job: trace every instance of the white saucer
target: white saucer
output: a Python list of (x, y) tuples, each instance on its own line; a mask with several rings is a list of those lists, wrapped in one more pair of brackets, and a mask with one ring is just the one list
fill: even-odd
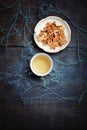
[[(56, 16), (49, 16), (39, 21), (35, 27), (34, 32), (34, 39), (37, 46), (43, 50), (49, 53), (55, 53), (60, 51), (66, 48), (70, 42), (71, 38), (71, 30), (67, 22), (60, 18)], [(67, 43), (59, 47), (54, 48), (56, 49), (51, 49), (49, 45), (43, 45), (43, 43), (39, 41), (37, 37), (39, 34), (42, 29), (43, 31), (43, 29), (45, 26), (47, 22), (54, 22), (55, 21), (57, 25), (63, 25), (64, 29), (64, 32), (67, 39)]]

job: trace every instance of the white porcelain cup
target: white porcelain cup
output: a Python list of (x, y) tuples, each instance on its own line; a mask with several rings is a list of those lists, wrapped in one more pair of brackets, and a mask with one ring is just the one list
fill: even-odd
[(33, 73), (38, 76), (44, 76), (48, 75), (51, 71), (53, 67), (53, 60), (52, 59), (48, 54), (44, 53), (38, 53), (36, 54), (31, 58), (30, 63), (30, 67)]

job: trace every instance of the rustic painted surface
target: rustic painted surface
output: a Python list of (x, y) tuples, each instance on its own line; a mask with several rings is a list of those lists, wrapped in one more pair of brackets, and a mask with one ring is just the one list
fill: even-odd
[[(11, 0), (7, 1), (5, 0), (1, 0), (0, 5), (0, 130), (5, 128), (9, 130), (15, 129), (15, 130), (19, 129), (23, 130), (36, 129), (36, 128), (41, 129), (47, 129), (72, 130), (74, 129), (83, 130), (87, 129), (87, 125), (86, 121), (87, 117), (87, 14), (86, 16), (87, 10), (87, 6), (85, 1), (77, 0), (31, 0), (26, 0), (28, 1), (22, 0)], [(51, 15), (58, 16), (67, 21), (70, 26), (72, 33), (71, 37), (71, 41), (68, 47), (64, 50), (58, 53), (52, 54), (48, 54), (53, 58), (54, 64), (53, 70), (48, 76), (42, 77), (38, 77), (34, 75), (31, 71), (29, 67), (29, 63), (32, 56), (37, 53), (43, 51), (37, 47), (33, 39), (34, 29), (35, 26), (39, 20), (46, 17)]]

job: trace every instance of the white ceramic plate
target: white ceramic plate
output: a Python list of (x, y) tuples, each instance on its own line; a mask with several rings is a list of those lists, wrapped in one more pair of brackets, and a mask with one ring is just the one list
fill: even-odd
[[(67, 22), (60, 18), (56, 16), (49, 16), (39, 21), (35, 27), (34, 32), (34, 38), (35, 42), (37, 45), (39, 47), (43, 50), (49, 53), (55, 53), (60, 51), (66, 48), (70, 42), (71, 38), (71, 30)], [(63, 25), (64, 29), (64, 32), (67, 39), (67, 43), (63, 45), (60, 47), (56, 47), (55, 49), (51, 49), (49, 45), (43, 45), (42, 42), (40, 42), (37, 38), (37, 37), (39, 34), (42, 29), (43, 31), (43, 29), (45, 26), (47, 22), (54, 22), (55, 21), (57, 25)]]

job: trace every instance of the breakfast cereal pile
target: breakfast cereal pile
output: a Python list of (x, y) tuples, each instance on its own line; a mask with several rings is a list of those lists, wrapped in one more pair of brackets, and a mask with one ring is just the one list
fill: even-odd
[(42, 42), (43, 45), (49, 45), (51, 49), (54, 49), (59, 46), (59, 47), (65, 44), (66, 44), (67, 40), (64, 32), (64, 28), (63, 25), (56, 25), (56, 24), (55, 20), (54, 22), (47, 22), (45, 28), (44, 26), (43, 30), (40, 30), (40, 32), (38, 36), (38, 40), (41, 42)]

